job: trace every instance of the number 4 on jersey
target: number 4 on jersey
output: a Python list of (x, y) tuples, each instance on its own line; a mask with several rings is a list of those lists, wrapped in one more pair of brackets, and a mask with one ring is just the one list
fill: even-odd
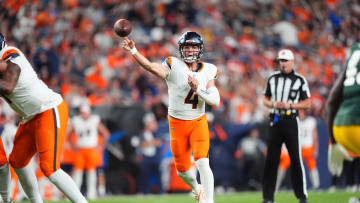
[(198, 95), (194, 94), (194, 92), (191, 88), (187, 95), (184, 102), (186, 104), (192, 104), (192, 109), (196, 109), (199, 101), (198, 99)]

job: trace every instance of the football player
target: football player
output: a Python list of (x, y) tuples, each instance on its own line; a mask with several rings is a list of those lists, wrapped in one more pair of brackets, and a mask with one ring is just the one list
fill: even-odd
[[(193, 190), (194, 195), (198, 202), (213, 203), (213, 199), (214, 181), (213, 174), (209, 166), (208, 152), (210, 143), (208, 124), (205, 113), (205, 103), (215, 106), (219, 105), (220, 101), (219, 92), (215, 85), (215, 80), (218, 74), (217, 68), (215, 65), (201, 61), (200, 59), (204, 51), (204, 44), (202, 38), (198, 33), (189, 31), (182, 34), (178, 42), (178, 46), (181, 58), (171, 56), (166, 58), (163, 63), (155, 63), (150, 61), (137, 51), (134, 41), (125, 37), (121, 46), (131, 54), (134, 58), (144, 69), (165, 80), (168, 87), (169, 101), (168, 114), (170, 137), (171, 150), (174, 157), (175, 165), (178, 174)], [(194, 171), (190, 169), (191, 163), (190, 156), (192, 150), (196, 165), (200, 173), (201, 187), (198, 183)]]
[(87, 195), (88, 199), (96, 199), (97, 196), (96, 189), (97, 182), (96, 169), (100, 162), (101, 154), (99, 150), (97, 149), (98, 145), (98, 141), (99, 133), (104, 137), (106, 143), (110, 135), (109, 131), (101, 121), (99, 116), (91, 113), (90, 105), (85, 104), (80, 107), (80, 115), (75, 116), (71, 120), (71, 130), (69, 131), (74, 131), (77, 137), (75, 146), (75, 159), (74, 166), (73, 179), (80, 189), (81, 188), (83, 175), (84, 170), (87, 170)]
[[(9, 157), (9, 163), (15, 170), (18, 176), (22, 186), (30, 201), (36, 203), (42, 203), (42, 201), (33, 169), (28, 165), (35, 153), (38, 153), (40, 160), (40, 167), (42, 171), (49, 179), (54, 184), (73, 202), (83, 203), (87, 201), (82, 195), (69, 175), (60, 169), (60, 158), (62, 151), (62, 147), (68, 120), (68, 109), (66, 104), (62, 97), (47, 87), (39, 78), (29, 62), (21, 51), (15, 47), (7, 46), (4, 36), (0, 32), (0, 60), (6, 63), (6, 67), (0, 69), (0, 94), (3, 98), (18, 114), (22, 116), (22, 122), (20, 123), (15, 136), (13, 149)], [(4, 178), (0, 178), (2, 182), (0, 185), (5, 184)]]
[(328, 154), (328, 166), (331, 173), (338, 176), (340, 175), (342, 171), (344, 158), (349, 160), (353, 159), (346, 150), (354, 153), (360, 156), (360, 137), (358, 136), (360, 132), (360, 43), (356, 42), (352, 47), (345, 67), (343, 71), (339, 76), (329, 95), (327, 102), (327, 120), (330, 139), (330, 142)]

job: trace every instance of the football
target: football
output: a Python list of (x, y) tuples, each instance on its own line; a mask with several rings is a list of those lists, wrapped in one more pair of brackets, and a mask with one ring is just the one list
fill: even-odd
[(121, 37), (125, 37), (129, 35), (130, 34), (132, 29), (132, 25), (131, 25), (130, 21), (129, 21), (125, 19), (119, 19), (115, 22), (114, 26), (114, 30), (117, 35)]

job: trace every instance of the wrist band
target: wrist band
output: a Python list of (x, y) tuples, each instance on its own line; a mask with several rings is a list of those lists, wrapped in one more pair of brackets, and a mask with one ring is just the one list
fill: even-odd
[(137, 53), (138, 52), (135, 46), (128, 52), (132, 55), (133, 55)]

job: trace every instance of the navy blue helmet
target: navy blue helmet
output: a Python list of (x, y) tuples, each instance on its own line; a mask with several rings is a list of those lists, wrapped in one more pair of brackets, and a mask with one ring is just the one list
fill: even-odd
[(0, 33), (0, 52), (6, 45), (6, 40), (4, 36), (2, 36), (4, 35)]
[[(199, 59), (202, 55), (204, 51), (204, 45), (203, 41), (201, 37), (198, 33), (189, 31), (187, 32), (185, 32), (180, 38), (178, 42), (180, 54), (182, 59), (186, 62), (191, 63)], [(198, 54), (192, 57), (185, 57), (185, 55), (183, 51), (183, 46), (185, 45), (195, 45), (199, 46), (199, 50)]]

